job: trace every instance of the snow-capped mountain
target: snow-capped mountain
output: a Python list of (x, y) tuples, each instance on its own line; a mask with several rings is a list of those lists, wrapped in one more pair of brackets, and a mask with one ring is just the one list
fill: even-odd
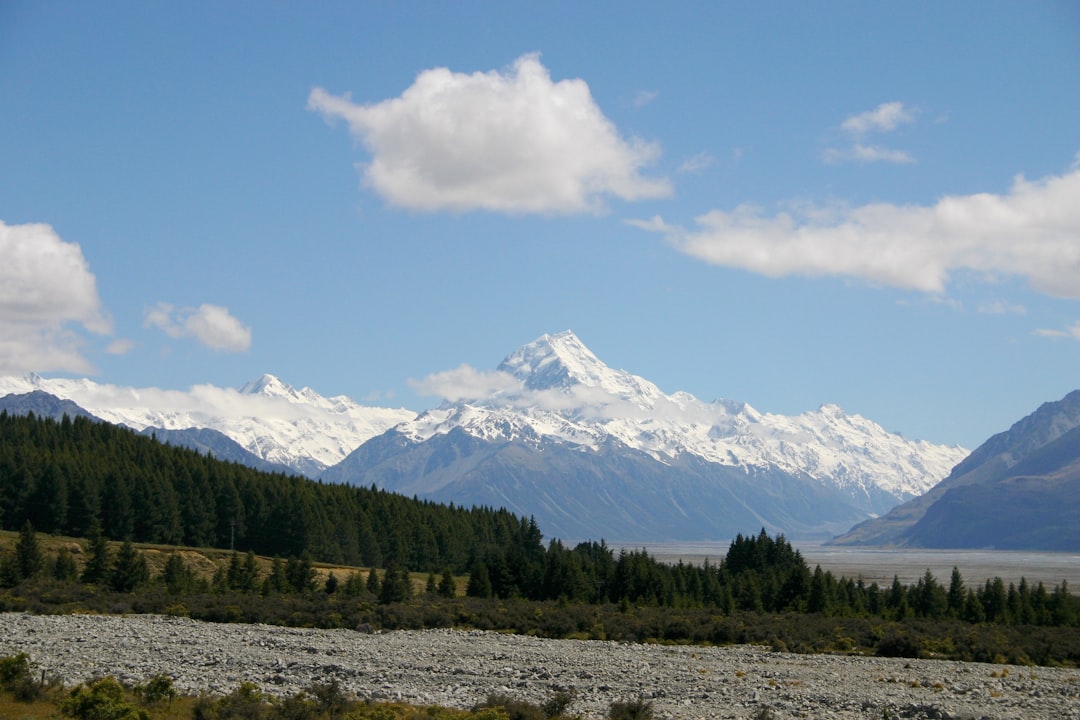
[(966, 449), (907, 440), (858, 415), (847, 415), (831, 404), (794, 417), (759, 412), (747, 404), (728, 401), (703, 402), (686, 393), (666, 394), (644, 378), (607, 367), (571, 331), (543, 336), (510, 354), (488, 378), (495, 391), (482, 397), (443, 404), (374, 438), (324, 475), (324, 479), (380, 484), (388, 489), (438, 500), (504, 506), (536, 518), (544, 530), (562, 537), (594, 537), (601, 528), (613, 540), (724, 538), (764, 526), (794, 534), (822, 534), (846, 529), (852, 519), (872, 517), (929, 489), (967, 455)]
[(361, 406), (345, 396), (327, 398), (308, 388), (297, 390), (271, 375), (266, 375), (237, 389), (200, 385), (184, 391), (124, 387), (100, 384), (84, 379), (46, 379), (29, 373), (23, 377), (0, 377), (0, 395), (41, 391), (72, 402), (107, 422), (126, 425), (138, 431), (154, 428), (169, 430), (207, 428), (219, 431), (259, 458), (312, 477), (340, 461), (366, 440), (415, 415), (413, 411)]

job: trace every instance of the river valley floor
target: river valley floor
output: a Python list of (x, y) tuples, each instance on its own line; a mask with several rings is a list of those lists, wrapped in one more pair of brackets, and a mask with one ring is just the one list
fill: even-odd
[(225, 694), (247, 680), (276, 695), (290, 695), (312, 684), (337, 680), (345, 691), (363, 698), (468, 709), (494, 692), (540, 703), (556, 691), (572, 691), (576, 700), (569, 710), (591, 720), (603, 718), (611, 702), (648, 699), (660, 720), (730, 719), (758, 717), (765, 708), (776, 718), (865, 719), (886, 717), (1011, 720), (1053, 718), (1080, 720), (1080, 670), (833, 655), (794, 655), (751, 646), (713, 647), (647, 645), (596, 641), (552, 640), (479, 631), (439, 630), (366, 633), (350, 630), (315, 630), (258, 625), (214, 624), (164, 616), (44, 616), (0, 613), (0, 657), (24, 651), (46, 672), (72, 684), (108, 674), (133, 684), (166, 673), (182, 692)]

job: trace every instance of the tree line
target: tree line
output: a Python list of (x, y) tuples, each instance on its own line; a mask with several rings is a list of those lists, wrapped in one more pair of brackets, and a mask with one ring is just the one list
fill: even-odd
[[(101, 576), (82, 570), (81, 582), (112, 582), (114, 590), (151, 581), (138, 567), (115, 570), (121, 555), (138, 565), (131, 541), (238, 549), (212, 582), (201, 585), (177, 554), (158, 580), (172, 592), (367, 593), (385, 602), (399, 602), (409, 596), (408, 571), (429, 574), (428, 591), (453, 594), (453, 574), (469, 575), (466, 592), (470, 597), (675, 608), (711, 608), (723, 613), (808, 613), (831, 617), (876, 617), (891, 620), (919, 619), (1062, 627), (1080, 625), (1080, 602), (1064, 582), (1052, 588), (1026, 582), (1006, 585), (999, 577), (969, 586), (956, 569), (945, 585), (928, 572), (913, 585), (865, 583), (859, 578), (839, 578), (819, 567), (812, 569), (783, 536), (738, 535), (720, 562), (664, 564), (642, 550), (615, 552), (602, 541), (582, 542), (571, 549), (555, 538), (546, 545), (535, 522), (499, 509), (444, 506), (370, 488), (328, 484), (222, 462), (191, 450), (169, 446), (122, 428), (81, 418), (57, 420), (0, 414), (0, 523), (4, 529), (21, 530), (20, 544), (36, 530), (90, 539), (86, 565), (102, 564)], [(381, 569), (315, 586), (312, 560)], [(47, 571), (45, 565), (26, 561), (17, 548), (14, 557), (5, 558), (0, 580), (9, 585)], [(69, 559), (57, 556), (50, 565), (56, 579), (70, 579)], [(108, 539), (127, 541), (115, 558), (94, 548)], [(260, 573), (254, 554), (276, 558), (269, 573)]]
[(233, 548), (272, 557), (308, 556), (327, 563), (383, 567), (392, 563), (418, 571), (450, 568), (464, 573), (478, 553), (540, 543), (541, 535), (534, 522), (501, 509), (455, 507), (423, 501), (376, 489), (323, 483), (296, 476), (258, 471), (236, 463), (220, 461), (190, 449), (164, 444), (121, 427), (82, 418), (53, 419), (0, 413), (0, 527), (17, 532), (26, 520), (39, 532), (87, 538), (98, 532), (107, 539), (197, 547)]

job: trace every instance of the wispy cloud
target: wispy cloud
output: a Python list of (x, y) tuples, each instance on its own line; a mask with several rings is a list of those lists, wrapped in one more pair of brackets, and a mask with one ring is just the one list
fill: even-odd
[(687, 173), (694, 174), (703, 172), (714, 164), (714, 158), (709, 152), (701, 152), (685, 160), (679, 167), (679, 173)]
[(172, 338), (192, 338), (207, 347), (228, 352), (242, 352), (249, 349), (252, 341), (252, 330), (231, 315), (227, 308), (210, 304), (203, 304), (197, 307), (176, 308), (168, 303), (162, 302), (144, 312), (144, 327), (156, 327)]
[(638, 108), (644, 107), (652, 103), (659, 95), (657, 91), (641, 90), (636, 93), (634, 99), (634, 106)]
[(884, 133), (893, 132), (901, 125), (913, 122), (916, 116), (916, 111), (900, 102), (895, 101), (881, 104), (877, 108), (849, 117), (841, 123), (841, 129), (850, 137), (851, 145), (845, 148), (827, 148), (823, 154), (824, 161), (831, 164), (853, 161), (858, 162), (887, 162), (897, 164), (909, 164), (914, 162), (912, 155), (906, 151), (893, 149), (879, 144), (869, 145), (862, 141), (865, 136), (872, 133)]
[(1000, 300), (981, 304), (977, 309), (980, 314), (999, 315), (1023, 315), (1027, 313), (1027, 309), (1024, 305), (1009, 303)]
[(895, 101), (881, 104), (875, 109), (849, 117), (841, 125), (842, 129), (856, 135), (860, 135), (872, 132), (890, 132), (896, 129), (899, 125), (913, 122), (915, 118), (915, 112), (900, 102)]
[(828, 148), (823, 155), (825, 162), (832, 164), (851, 161), (864, 162), (888, 162), (896, 164), (909, 164), (914, 162), (914, 158), (906, 151), (892, 149), (878, 145), (869, 146), (857, 143), (848, 148), (844, 149)]
[(85, 338), (78, 328), (103, 336), (112, 332), (112, 325), (105, 313), (97, 291), (96, 280), (78, 244), (64, 241), (50, 225), (40, 223), (9, 225), (0, 220), (0, 372), (52, 371), (91, 372), (92, 368), (83, 353)]
[(1077, 322), (1065, 329), (1038, 329), (1033, 332), (1038, 336), (1057, 339), (1064, 338), (1068, 338), (1080, 340), (1080, 322)]
[(329, 119), (343, 118), (373, 156), (363, 170), (366, 184), (390, 203), (415, 210), (488, 211), (511, 213), (574, 213), (602, 211), (605, 196), (629, 201), (666, 196), (673, 191), (668, 180), (645, 178), (640, 172), (660, 155), (655, 143), (623, 138), (595, 102), (585, 81), (576, 79), (554, 82), (536, 54), (521, 56), (508, 71), (465, 74), (439, 68), (423, 71), (401, 96), (366, 106), (352, 102), (348, 95), (336, 96), (319, 87), (309, 94), (308, 107)]
[(770, 216), (754, 205), (741, 205), (731, 211), (715, 210), (697, 218), (697, 230), (688, 230), (669, 224), (659, 217), (632, 223), (640, 228), (663, 233), (676, 249), (712, 264), (748, 270), (773, 277), (794, 275), (854, 277), (871, 283), (944, 294), (951, 272), (968, 269), (984, 276), (1022, 276), (1038, 291), (1055, 297), (1080, 298), (1080, 167), (1069, 172), (1031, 182), (1017, 176), (1007, 194), (985, 193), (946, 197), (930, 206), (877, 203), (857, 207), (808, 205)]

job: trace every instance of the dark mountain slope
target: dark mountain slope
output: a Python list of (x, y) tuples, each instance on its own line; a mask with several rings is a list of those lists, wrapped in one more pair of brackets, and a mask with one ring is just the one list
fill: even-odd
[(1059, 401), (1046, 403), (1003, 433), (996, 434), (955, 467), (950, 475), (926, 494), (896, 507), (885, 516), (861, 523), (846, 534), (833, 540), (833, 544), (868, 545), (903, 545), (946, 548), (981, 547), (1048, 549), (1080, 548), (1076, 522), (1080, 481), (1076, 466), (1080, 459), (1080, 391), (1074, 391)]

